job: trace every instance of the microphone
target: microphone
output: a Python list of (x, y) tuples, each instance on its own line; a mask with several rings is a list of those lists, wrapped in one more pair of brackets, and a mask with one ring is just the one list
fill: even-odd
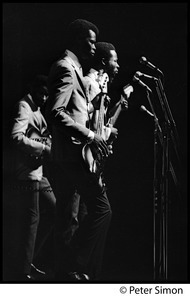
[(139, 71), (138, 70), (135, 74), (136, 77), (142, 77), (151, 79), (158, 80), (156, 77), (152, 76), (142, 73)]
[(154, 70), (163, 75), (163, 72), (158, 68), (146, 59), (146, 57), (142, 56), (139, 60), (140, 63), (145, 65), (149, 67)]
[(138, 82), (141, 86), (145, 88), (150, 92), (152, 93), (152, 90), (144, 83), (138, 78), (134, 75), (133, 77), (133, 81), (134, 81)]
[(154, 113), (153, 115), (149, 110), (147, 110), (145, 106), (141, 105), (140, 108), (141, 111), (144, 111), (152, 117), (154, 117)]

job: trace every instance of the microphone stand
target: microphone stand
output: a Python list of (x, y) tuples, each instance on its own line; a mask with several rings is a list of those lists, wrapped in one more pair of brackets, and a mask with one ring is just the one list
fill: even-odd
[(159, 275), (162, 259), (162, 248), (163, 232), (162, 227), (163, 229), (163, 216), (162, 212), (161, 207), (159, 204), (159, 199), (161, 198), (160, 191), (160, 174), (163, 170), (160, 170), (160, 162), (161, 158), (159, 148), (159, 140), (161, 145), (163, 145), (163, 135), (162, 130), (160, 126), (159, 121), (154, 110), (154, 108), (151, 101), (149, 91), (150, 90), (146, 89), (147, 94), (147, 98), (153, 115), (154, 115), (154, 162), (153, 195), (153, 258), (154, 276), (154, 280), (159, 277)]
[[(156, 260), (155, 262), (155, 279), (166, 280), (168, 279), (168, 227), (169, 193), (169, 171), (172, 174), (174, 181), (177, 187), (177, 179), (172, 165), (170, 159), (170, 155), (169, 151), (170, 141), (172, 141), (179, 162), (180, 162), (178, 152), (179, 140), (175, 123), (170, 110), (164, 90), (162, 83), (160, 78), (157, 80), (155, 80), (156, 84), (156, 89), (164, 117), (163, 130), (159, 131), (159, 136), (162, 148), (161, 167), (160, 192), (160, 206), (158, 210), (158, 202), (156, 197), (154, 201), (157, 213), (159, 211), (160, 216), (159, 223), (159, 231), (157, 234), (156, 229), (156, 214), (154, 214), (154, 231), (155, 243), (159, 240), (159, 254), (158, 267), (156, 270)], [(160, 240), (156, 239), (158, 234)], [(159, 155), (155, 152), (155, 156)], [(157, 135), (157, 130), (154, 134)], [(156, 250), (156, 244), (155, 246), (155, 252)], [(156, 272), (158, 270), (158, 275)], [(154, 175), (157, 177), (157, 174)], [(156, 157), (155, 162), (156, 164)], [(157, 151), (157, 149), (154, 150)]]
[(158, 80), (155, 80), (156, 85), (156, 89), (157, 93), (160, 103), (165, 119), (165, 120), (168, 125), (169, 130), (170, 128), (170, 135), (172, 139), (174, 148), (175, 149), (178, 160), (180, 163), (179, 152), (178, 154), (179, 142), (179, 138), (175, 122), (170, 109), (167, 99), (162, 82), (160, 78), (156, 79)]
[[(147, 97), (152, 113), (154, 116), (154, 169), (153, 192), (153, 242), (154, 240), (153, 249), (154, 271), (154, 280), (158, 279), (161, 280), (167, 280), (168, 276), (168, 215), (169, 197), (168, 199), (169, 187), (168, 181), (169, 179), (169, 171), (172, 174), (175, 185), (177, 186), (178, 182), (171, 162), (169, 156), (169, 149), (170, 137), (172, 137), (170, 127), (170, 123), (167, 113), (164, 108), (164, 103), (162, 100), (160, 89), (158, 92), (159, 97), (167, 122), (164, 123), (163, 130), (160, 125), (150, 98), (149, 90), (146, 88)], [(177, 149), (177, 145), (174, 143), (175, 149)]]

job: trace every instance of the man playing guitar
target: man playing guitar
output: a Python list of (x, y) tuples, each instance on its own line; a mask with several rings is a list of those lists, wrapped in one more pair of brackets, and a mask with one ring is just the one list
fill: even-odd
[[(108, 95), (108, 85), (110, 85), (118, 72), (119, 67), (117, 53), (114, 46), (112, 44), (104, 42), (97, 42), (96, 45), (96, 53), (94, 59), (93, 67), (89, 71), (85, 78), (86, 78), (86, 86), (87, 92), (89, 99), (89, 110), (91, 113), (92, 105), (95, 109), (91, 114), (91, 130), (92, 130), (102, 136), (109, 146), (110, 152), (112, 154), (112, 145), (113, 141), (117, 138), (118, 132), (117, 128), (113, 127), (121, 111), (128, 109), (128, 99), (134, 88), (130, 85), (126, 85), (123, 89), (123, 94), (120, 99), (109, 112), (108, 109), (110, 103), (110, 99)], [(88, 166), (89, 171), (98, 175), (98, 177), (102, 174), (105, 157), (101, 157), (101, 153), (97, 153), (97, 152), (92, 146), (87, 144), (83, 149), (83, 157), (85, 162)]]
[(36, 273), (40, 273), (45, 275), (45, 273), (36, 269), (33, 263), (48, 236), (53, 232), (55, 207), (56, 199), (48, 179), (44, 173), (44, 161), (50, 159), (51, 155), (51, 139), (48, 144), (49, 131), (47, 126), (47, 122), (42, 114), (41, 109), (45, 103), (48, 97), (47, 84), (47, 77), (43, 75), (37, 75), (30, 84), (28, 93), (19, 101), (15, 104), (15, 113), (11, 135), (13, 154), (14, 159), (12, 165), (12, 177), (10, 183), (11, 198), (9, 197), (11, 212), (12, 217), (10, 221), (12, 225), (10, 233), (7, 237), (8, 241), (6, 272), (7, 279), (13, 281), (30, 281), (35, 280)]

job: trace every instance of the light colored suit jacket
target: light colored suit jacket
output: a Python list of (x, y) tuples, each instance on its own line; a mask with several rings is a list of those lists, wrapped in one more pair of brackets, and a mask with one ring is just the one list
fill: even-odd
[(43, 143), (30, 139), (29, 132), (37, 131), (39, 134), (39, 136), (46, 134), (47, 128), (47, 123), (40, 110), (40, 108), (35, 105), (30, 94), (28, 94), (16, 104), (16, 115), (14, 119), (13, 127), (11, 133), (11, 138), (15, 147), (13, 150), (15, 150), (15, 158), (13, 162), (12, 171), (16, 175), (17, 179), (24, 180), (41, 180), (42, 176), (42, 165), (36, 168), (28, 167), (27, 163), (27, 156), (33, 155), (38, 157), (41, 156), (43, 149)]
[(48, 77), (48, 89), (49, 97), (47, 103), (47, 120), (51, 123), (52, 133), (52, 152), (54, 160), (61, 161), (75, 161), (80, 159), (82, 146), (87, 142), (89, 131), (89, 120), (88, 101), (85, 88), (85, 80), (82, 74), (82, 69), (80, 69), (80, 65), (73, 59), (74, 55), (69, 55), (67, 50), (66, 54), (53, 64)]

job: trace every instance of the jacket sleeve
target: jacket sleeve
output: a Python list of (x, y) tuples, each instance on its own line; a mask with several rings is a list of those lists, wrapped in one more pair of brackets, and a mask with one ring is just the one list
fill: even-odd
[(11, 139), (16, 147), (26, 153), (31, 154), (38, 156), (40, 156), (41, 155), (44, 148), (43, 144), (27, 137), (27, 131), (29, 127), (29, 120), (31, 116), (30, 115), (31, 113), (27, 103), (23, 102), (25, 101), (20, 101), (16, 106), (17, 111), (16, 113), (16, 117), (14, 118), (14, 122), (13, 127), (11, 133)]

